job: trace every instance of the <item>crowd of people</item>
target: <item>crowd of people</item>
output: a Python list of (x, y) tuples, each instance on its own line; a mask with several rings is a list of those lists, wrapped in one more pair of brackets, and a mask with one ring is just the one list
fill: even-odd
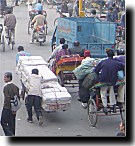
[[(117, 55), (123, 55), (114, 58), (114, 50), (110, 49), (106, 50), (107, 58), (101, 60), (93, 70), (98, 76), (98, 82), (104, 83), (108, 83), (112, 86), (101, 87), (100, 92), (103, 105), (103, 112), (108, 115), (107, 100), (107, 90), (109, 89), (110, 104), (113, 106), (113, 112), (116, 113), (116, 105), (121, 107), (124, 103), (124, 86), (120, 86), (118, 90), (118, 97), (117, 102), (115, 96), (114, 89), (114, 85), (116, 84), (118, 77), (118, 71), (125, 70), (125, 53), (119, 54)], [(3, 90), (4, 96), (4, 104), (1, 117), (1, 124), (4, 132), (6, 136), (15, 136), (15, 121), (16, 113), (11, 111), (10, 101), (10, 97), (15, 95), (19, 96), (19, 89), (12, 81), (12, 73), (7, 71), (4, 75), (5, 86)], [(41, 110), (41, 100), (42, 102), (41, 93), (41, 89), (42, 77), (40, 77), (38, 69), (33, 69), (30, 76), (28, 80), (27, 90), (26, 105), (28, 116), (27, 120), (29, 123), (33, 123), (32, 112), (32, 107), (33, 105), (38, 119), (40, 127), (43, 123), (43, 116)], [(72, 48), (69, 48), (64, 38), (61, 38), (59, 44), (52, 53), (48, 60), (48, 64), (52, 58), (54, 59), (53, 64), (53, 70), (55, 73), (55, 64), (60, 60), (62, 56), (77, 54), (81, 57), (90, 57), (90, 53), (88, 56), (85, 56), (85, 49), (81, 47), (79, 41), (75, 41)], [(118, 0), (114, 3), (112, 3), (108, 0), (108, 12), (106, 16), (106, 20), (112, 22), (116, 22), (118, 21), (121, 26), (125, 29), (125, 13), (121, 13), (120, 9), (123, 11), (124, 7), (123, 3), (121, 4)], [(35, 29), (37, 25), (44, 25), (46, 22), (46, 20), (42, 13), (43, 9), (43, 5), (42, 5), (40, 0), (38, 1), (34, 8), (39, 13), (32, 19), (32, 24), (34, 27), (33, 33), (35, 33)], [(61, 13), (69, 13), (71, 18), (74, 10), (75, 10), (77, 16), (79, 16), (78, 12), (78, 7), (79, 1), (76, 1), (75, 6), (71, 0), (67, 2), (63, 1), (61, 5)], [(8, 29), (12, 29), (14, 34), (15, 32), (16, 22), (16, 18), (14, 14), (12, 14), (11, 10), (8, 10), (6, 15), (4, 17), (4, 21), (5, 31), (7, 32)], [(16, 56), (16, 66), (20, 56), (28, 56), (32, 55), (24, 50), (23, 46), (18, 46), (18, 52)], [(116, 136), (122, 135), (122, 137), (125, 130), (122, 126), (126, 124), (122, 122), (121, 126), (123, 128), (121, 133)], [(96, 15), (96, 11), (94, 8), (92, 11), (92, 17)], [(120, 8), (117, 6), (121, 6)], [(31, 40), (32, 43), (32, 37)]]

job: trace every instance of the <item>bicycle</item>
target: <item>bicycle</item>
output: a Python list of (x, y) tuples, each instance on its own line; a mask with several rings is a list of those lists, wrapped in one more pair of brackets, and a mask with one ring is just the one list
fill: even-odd
[(9, 29), (8, 28), (7, 33), (9, 35), (5, 36), (7, 44), (8, 45), (10, 45), (12, 50), (14, 49), (15, 42), (14, 41), (14, 31), (16, 30), (13, 29)]
[(3, 29), (3, 25), (1, 23), (0, 25), (0, 44), (2, 45), (2, 49), (4, 53), (5, 51), (5, 44), (4, 35), (2, 33)]

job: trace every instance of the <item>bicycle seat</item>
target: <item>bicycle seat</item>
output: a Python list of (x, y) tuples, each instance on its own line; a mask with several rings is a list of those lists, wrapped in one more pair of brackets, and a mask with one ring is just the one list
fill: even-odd
[(115, 85), (117, 86), (124, 85), (125, 85), (125, 81), (123, 80), (118, 80)]
[(97, 89), (103, 87), (107, 86), (111, 86), (111, 84), (107, 83), (99, 83), (101, 82), (97, 83), (90, 88), (89, 90)]

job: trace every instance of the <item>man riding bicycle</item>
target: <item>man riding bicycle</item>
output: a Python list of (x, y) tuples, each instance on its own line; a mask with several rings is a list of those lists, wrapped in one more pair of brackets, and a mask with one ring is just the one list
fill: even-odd
[(33, 43), (33, 38), (36, 31), (37, 26), (44, 26), (46, 23), (46, 18), (43, 14), (42, 11), (38, 11), (38, 15), (35, 16), (32, 21), (31, 25), (34, 25), (33, 34), (32, 34), (30, 43)]
[(15, 42), (14, 38), (15, 40), (15, 30), (16, 22), (16, 18), (14, 14), (13, 15), (11, 10), (7, 10), (7, 14), (4, 16), (4, 20), (5, 32), (6, 33), (5, 37), (9, 37), (8, 32), (10, 29), (13, 35), (12, 38), (13, 36), (13, 41)]
[(41, 0), (38, 0), (38, 3), (35, 5), (34, 10), (37, 11), (43, 11), (43, 6), (41, 2)]

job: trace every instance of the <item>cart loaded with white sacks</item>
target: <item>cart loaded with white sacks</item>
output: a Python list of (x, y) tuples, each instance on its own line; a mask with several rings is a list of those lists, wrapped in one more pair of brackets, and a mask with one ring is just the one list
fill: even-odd
[(58, 82), (58, 80), (54, 73), (47, 67), (47, 63), (45, 62), (41, 56), (20, 56), (19, 59), (19, 61), (16, 68), (17, 73), (20, 79), (22, 85), (22, 89), (23, 97), (25, 97), (25, 94), (27, 90), (26, 86), (28, 82), (28, 79), (31, 74), (32, 70), (33, 69), (35, 68), (39, 70), (39, 75), (42, 76), (43, 80), (41, 87), (42, 93), (42, 108), (46, 111), (51, 111), (62, 110), (64, 111), (70, 109), (71, 103), (71, 96), (68, 92), (66, 88), (61, 86)]

